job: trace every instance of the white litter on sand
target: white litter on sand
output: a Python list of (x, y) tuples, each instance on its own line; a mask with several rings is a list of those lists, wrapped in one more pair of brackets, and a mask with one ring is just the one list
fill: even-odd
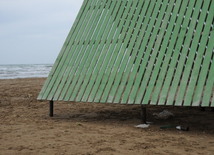
[(140, 124), (134, 127), (138, 128), (147, 128), (151, 125), (147, 124)]

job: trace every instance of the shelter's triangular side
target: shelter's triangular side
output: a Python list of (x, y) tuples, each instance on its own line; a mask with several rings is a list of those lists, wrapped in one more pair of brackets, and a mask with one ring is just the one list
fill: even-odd
[(57, 100), (83, 102), (94, 102), (109, 103), (165, 105), (214, 107), (214, 65), (213, 61), (214, 53), (214, 0), (190, 0), (192, 1), (181, 0), (85, 0), (75, 22), (51, 71), (39, 95), (38, 99), (43, 100)]

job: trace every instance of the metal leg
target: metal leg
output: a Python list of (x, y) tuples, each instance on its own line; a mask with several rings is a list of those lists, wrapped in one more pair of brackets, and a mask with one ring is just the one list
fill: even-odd
[(53, 117), (54, 106), (54, 102), (52, 101), (50, 101), (49, 104), (50, 108), (49, 106), (49, 116), (52, 117)]
[(200, 107), (201, 112), (202, 111), (205, 111), (205, 107)]
[(142, 112), (141, 110), (141, 117), (142, 123), (147, 124), (147, 118), (146, 107), (142, 105), (141, 108)]

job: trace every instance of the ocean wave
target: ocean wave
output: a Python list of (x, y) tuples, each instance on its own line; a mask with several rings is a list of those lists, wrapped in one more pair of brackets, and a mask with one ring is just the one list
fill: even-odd
[(47, 77), (53, 65), (49, 64), (36, 64), (38, 65), (31, 64), (29, 64), (24, 65), (0, 65), (0, 79), (8, 79), (25, 78), (42, 77)]

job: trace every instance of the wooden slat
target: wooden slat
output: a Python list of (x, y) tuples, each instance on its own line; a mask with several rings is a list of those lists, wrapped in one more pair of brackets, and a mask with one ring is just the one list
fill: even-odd
[[(152, 26), (149, 27), (147, 31), (147, 35), (149, 36), (149, 41), (148, 39), (144, 46), (148, 46), (146, 49), (146, 53), (141, 64), (140, 63), (140, 68), (138, 73), (136, 77), (136, 81), (138, 79), (139, 82), (136, 82), (134, 83), (132, 91), (130, 95), (129, 102), (137, 104), (141, 104), (145, 88), (145, 86), (147, 83), (147, 79), (144, 80), (146, 81), (142, 83), (142, 79), (143, 80), (145, 79), (141, 77), (148, 76), (150, 71), (150, 70), (146, 68), (148, 67), (150, 68), (153, 64), (154, 58), (156, 57), (157, 51), (154, 50), (155, 43), (160, 44), (160, 42), (156, 42), (156, 41), (160, 41), (162, 39), (162, 35), (158, 36), (159, 29), (162, 23), (162, 20), (164, 20), (164, 15), (167, 8), (167, 5), (169, 1), (163, 1), (163, 3), (162, 4), (159, 0), (160, 4), (158, 7), (158, 3), (156, 3), (157, 7), (158, 8), (155, 8), (153, 13), (152, 16), (151, 23), (148, 24), (150, 25), (154, 25), (154, 27)], [(152, 30), (152, 34), (150, 34), (151, 32)]]
[[(115, 47), (112, 45), (117, 43), (115, 42), (118, 40), (114, 40), (108, 39), (107, 42), (103, 42), (98, 50), (100, 49), (101, 50), (102, 48), (102, 51), (98, 57), (97, 55), (97, 62), (96, 60), (92, 66), (91, 65), (89, 72), (88, 70), (87, 74), (91, 75), (87, 77), (89, 78), (84, 79), (84, 83), (82, 84), (81, 88), (77, 97), (77, 99), (81, 99), (84, 101), (89, 100), (87, 101), (92, 102), (93, 100), (94, 99), (90, 96), (89, 96), (91, 92), (96, 92), (91, 88), (95, 85), (97, 86), (100, 84), (96, 84), (96, 78), (97, 78), (103, 74), (104, 70), (99, 69), (106, 64), (105, 61), (106, 63), (105, 59), (109, 58), (109, 55), (112, 53), (108, 51), (110, 47)], [(115, 21), (114, 20), (112, 25), (109, 25), (110, 32), (105, 32), (108, 37), (109, 38), (113, 38), (114, 35), (119, 36), (119, 30), (117, 30), (117, 34), (116, 35), (114, 30), (119, 23), (119, 19), (122, 15), (126, 8), (125, 9), (126, 5), (128, 5), (132, 3), (127, 4), (123, 2), (119, 4), (122, 5), (123, 10), (120, 10), (119, 14), (115, 13), (113, 17)], [(125, 17), (125, 13), (123, 17), (124, 19)], [(119, 9), (118, 6), (117, 9)]]
[[(201, 34), (201, 39), (198, 49), (198, 53), (197, 53), (195, 61), (194, 66), (190, 80), (185, 96), (184, 101), (184, 105), (191, 105), (193, 96), (195, 91), (196, 83), (200, 75), (201, 76), (206, 76), (204, 75), (199, 73), (202, 62), (202, 59), (204, 55), (204, 53), (209, 53), (209, 51), (212, 51), (213, 47), (213, 38), (210, 39), (211, 43), (207, 44), (210, 36), (210, 25), (212, 24), (213, 20), (214, 14), (211, 13), (207, 14), (207, 11), (202, 9), (202, 12), (205, 12), (206, 16), (208, 16), (204, 23), (204, 28), (200, 34)], [(208, 12), (213, 11), (209, 9), (211, 9), (214, 8), (214, 1), (211, 1), (211, 4), (209, 4), (209, 8)], [(192, 106), (199, 106), (200, 104), (200, 102), (193, 102)], [(198, 84), (199, 84), (203, 81), (201, 81), (199, 79)], [(209, 47), (208, 51), (206, 51), (206, 47), (207, 48)], [(210, 61), (206, 62), (204, 63), (209, 63)], [(200, 87), (203, 88), (203, 87), (204, 86)], [(211, 49), (210, 47), (211, 45)]]
[[(87, 87), (87, 91), (88, 89), (86, 96), (84, 94), (84, 98), (87, 98), (88, 97), (87, 94), (90, 94), (89, 98), (89, 102), (92, 102), (93, 101), (96, 94), (97, 90), (99, 86), (99, 82), (100, 82), (105, 70), (104, 71), (103, 67), (106, 67), (110, 57), (110, 55), (108, 55), (107, 54), (106, 59), (105, 58), (103, 63), (102, 61), (103, 59), (101, 59), (97, 65), (97, 67), (98, 69), (93, 72), (96, 73), (97, 76), (93, 76), (90, 80), (90, 82)], [(137, 10), (143, 9), (141, 7), (142, 3), (144, 3), (144, 1), (141, 1), (141, 2), (137, 4), (138, 8), (139, 9), (137, 9), (135, 14), (138, 14)], [(129, 29), (129, 30), (133, 31), (131, 27), (131, 25)], [(132, 24), (135, 24), (133, 20)], [(104, 53), (103, 53), (104, 55), (106, 54)], [(133, 5), (132, 7), (134, 7)], [(127, 23), (127, 20), (126, 21)]]
[(84, 50), (80, 50), (85, 47), (83, 46), (82, 46), (85, 42), (87, 45), (88, 40), (90, 40), (92, 33), (93, 35), (93, 30), (92, 30), (98, 21), (100, 17), (100, 13), (101, 13), (103, 8), (100, 9), (100, 7), (102, 6), (98, 5), (98, 1), (96, 1), (94, 8), (92, 4), (90, 16), (86, 19), (85, 23), (83, 23), (82, 31), (82, 34), (79, 35), (80, 37), (76, 39), (76, 42), (80, 42), (76, 45), (78, 46), (74, 46), (69, 49), (68, 48), (69, 53), (67, 56), (63, 66), (59, 72), (61, 72), (60, 73), (55, 82), (55, 87), (53, 87), (51, 93), (50, 91), (49, 97), (53, 96), (57, 89), (63, 78), (66, 79), (67, 75), (66, 73), (68, 73), (71, 69), (76, 61), (80, 57), (84, 54)]
[[(172, 67), (173, 71), (175, 68), (175, 74), (171, 75), (173, 78), (171, 87), (168, 93), (167, 104), (167, 105), (171, 105), (175, 102), (174, 101), (177, 91), (177, 89), (179, 86), (180, 79), (183, 71), (183, 69), (188, 52), (190, 46), (192, 42), (193, 37), (195, 34), (195, 27), (197, 24), (198, 16), (202, 5), (202, 1), (196, 1), (192, 14), (192, 8), (191, 10), (190, 8), (192, 15), (190, 18), (192, 19), (190, 23), (189, 24), (189, 20), (185, 21), (188, 23), (184, 23), (187, 25), (183, 28), (185, 29), (181, 29), (180, 37), (178, 39), (178, 43), (181, 42), (181, 52), (176, 49), (175, 53), (180, 53), (180, 55), (174, 55), (174, 56), (176, 58), (172, 59), (173, 69)], [(176, 105), (182, 105), (182, 102), (176, 102), (175, 106)], [(187, 32), (186, 34), (187, 27), (189, 27)], [(179, 59), (179, 61), (177, 56), (181, 57)], [(165, 89), (167, 88), (162, 88)], [(177, 63), (178, 62), (178, 65)]]
[[(132, 89), (133, 83), (138, 79), (135, 79), (135, 77), (137, 74), (138, 70), (138, 66), (139, 66), (143, 56), (144, 56), (145, 52), (144, 53), (145, 48), (145, 46), (143, 50), (142, 45), (145, 41), (146, 43), (146, 36), (147, 32), (148, 24), (149, 23), (151, 19), (150, 17), (154, 10), (156, 5), (155, 6), (156, 2), (154, 3), (151, 2), (151, 0), (147, 9), (145, 9), (145, 15), (142, 14), (142, 18), (144, 15), (144, 22), (142, 23), (141, 30), (139, 34), (139, 37), (145, 38), (143, 39), (138, 39), (137, 43), (136, 44), (135, 51), (137, 52), (135, 56), (134, 54), (132, 58), (133, 66), (131, 69), (132, 70), (130, 74), (129, 75), (129, 80), (127, 81), (126, 88), (124, 91), (121, 102), (124, 103), (130, 103), (128, 100), (130, 92)], [(132, 69), (133, 67), (133, 71)]]
[[(106, 81), (105, 88), (104, 88), (101, 100), (101, 102), (112, 102), (108, 100), (109, 96), (110, 98), (109, 93), (114, 80), (115, 75), (116, 77), (117, 71), (118, 69), (121, 61), (123, 57), (125, 50), (124, 52), (123, 46), (126, 44), (124, 39), (126, 35), (126, 33), (129, 29), (129, 27), (132, 22), (133, 13), (134, 13), (136, 8), (137, 2), (138, 1), (134, 1), (133, 3), (134, 4), (130, 6), (130, 10), (127, 17), (125, 21), (126, 21), (124, 26), (124, 30), (121, 32), (120, 37), (117, 44), (116, 45), (114, 51), (115, 51), (113, 56), (109, 63), (111, 64), (110, 66), (109, 64), (108, 68), (110, 72), (108, 74), (106, 73), (107, 78), (108, 76), (108, 81)], [(112, 67), (113, 68), (109, 67), (112, 65)], [(138, 10), (140, 9), (138, 6)]]
[[(71, 79), (67, 85), (68, 85), (67, 89), (68, 88), (66, 93), (65, 96), (64, 100), (69, 101), (70, 99), (70, 95), (72, 94), (72, 90), (75, 83), (76, 85), (76, 80), (78, 77), (78, 73), (82, 72), (81, 71), (80, 69), (78, 72), (73, 71), (75, 72), (72, 75), (71, 73), (72, 77), (74, 75), (73, 79), (71, 78), (69, 79)], [(90, 44), (89, 46), (88, 50), (89, 49), (93, 48), (94, 44), (93, 46), (93, 41), (92, 41), (91, 45), (90, 43), (91, 35), (95, 33), (93, 32), (97, 32), (95, 28), (97, 26), (97, 22), (93, 21), (92, 20), (92, 25), (94, 25), (89, 31), (91, 32), (89, 36), (88, 34), (88, 38), (87, 38), (85, 43), (82, 48), (84, 48), (83, 52), (85, 52), (85, 50), (88, 44)], [(100, 9), (99, 7), (99, 13), (96, 14), (97, 19), (97, 21), (104, 22), (99, 20), (100, 19), (100, 15), (102, 10), (104, 7), (104, 5), (102, 5)], [(86, 61), (90, 62), (92, 60), (93, 56), (91, 55), (89, 55), (88, 58), (89, 60)], [(85, 62), (82, 62), (79, 66), (75, 64), (74, 66), (77, 66), (79, 68), (83, 68), (80, 66), (84, 65)], [(97, 36), (95, 36), (98, 34), (96, 34), (92, 37), (96, 37), (93, 39), (91, 40), (94, 40)], [(83, 56), (84, 55), (79, 55), (79, 58), (82, 58)], [(97, 30), (98, 30), (101, 28), (99, 27)], [(88, 52), (87, 49), (86, 52)], [(107, 2), (106, 0), (105, 3)], [(94, 12), (96, 13), (96, 11)], [(76, 93), (75, 91), (74, 93)], [(78, 53), (78, 50), (77, 51)]]
[[(171, 23), (175, 23), (177, 18), (180, 23), (181, 21), (181, 17), (179, 20), (178, 18), (179, 17), (174, 15), (179, 14), (179, 16), (183, 16), (184, 11), (187, 4), (187, 0), (186, 2), (185, 0), (183, 4), (181, 4), (181, 1), (177, 1), (174, 6), (174, 8), (171, 14), (168, 27), (167, 27), (165, 36), (162, 37), (164, 38), (158, 50), (159, 54), (155, 63), (154, 69), (152, 72), (151, 78), (149, 79), (149, 83), (146, 90), (145, 96), (143, 100), (143, 104), (148, 104), (149, 100), (151, 99), (151, 95), (153, 91), (154, 87), (157, 87), (155, 86), (161, 83), (159, 83), (155, 84), (157, 79), (158, 78), (159, 78), (158, 74), (162, 74), (160, 72), (162, 65), (161, 65), (162, 63), (166, 64), (168, 63), (163, 60), (164, 57), (169, 58), (170, 58), (171, 52), (173, 51), (172, 48), (174, 45), (175, 40), (172, 39), (173, 35), (176, 35), (176, 31), (173, 32), (173, 28), (175, 31), (175, 24), (169, 24)], [(151, 104), (158, 104), (156, 100), (155, 102), (152, 100)], [(163, 66), (163, 70), (166, 70), (166, 66)], [(177, 22), (177, 30), (180, 25), (179, 26)], [(169, 1), (172, 3), (174, 2)], [(171, 45), (171, 46), (169, 45), (170, 43)], [(156, 93), (159, 94), (159, 92)], [(182, 8), (183, 7), (185, 8)], [(180, 11), (182, 12), (179, 12)]]
[[(107, 81), (108, 76), (116, 58), (117, 58), (117, 54), (119, 53), (120, 47), (119, 49), (119, 44), (120, 44), (122, 39), (118, 40), (115, 38), (119, 38), (121, 34), (121, 32), (126, 31), (127, 29), (127, 27), (123, 26), (126, 22), (128, 24), (130, 20), (131, 15), (130, 12), (135, 10), (132, 8), (131, 10), (131, 7), (133, 2), (129, 1), (128, 5), (127, 3), (127, 8), (124, 9), (124, 13), (122, 13), (122, 15), (121, 19), (117, 19), (116, 22), (118, 23), (114, 25), (114, 28), (116, 28), (116, 33), (114, 34), (115, 40), (111, 43), (109, 47), (107, 46), (106, 45), (105, 50), (107, 50), (108, 54), (105, 59), (103, 63), (102, 67), (93, 88), (94, 93), (90, 95), (89, 99), (91, 102), (94, 98), (94, 96), (97, 98), (94, 100), (100, 100), (102, 94)], [(95, 96), (96, 91), (94, 90), (98, 89), (98, 86), (100, 86), (99, 91), (98, 91), (96, 96)], [(99, 82), (102, 78), (102, 82), (100, 85)], [(137, 4), (136, 1), (134, 2), (135, 6)], [(114, 31), (111, 32), (114, 33)], [(124, 29), (125, 27), (126, 29)], [(103, 75), (104, 73), (104, 77)], [(124, 2), (123, 3), (124, 5)], [(127, 9), (128, 8), (130, 9)]]
[[(110, 36), (114, 39), (112, 41), (108, 40), (106, 44), (103, 47), (104, 53), (103, 53), (105, 56), (105, 52), (107, 53), (105, 58), (102, 63), (100, 60), (97, 66), (98, 67), (95, 71), (94, 73), (99, 76), (95, 77), (96, 76), (91, 76), (91, 80), (94, 81), (94, 86), (93, 87), (91, 92), (90, 89), (90, 88), (93, 84), (92, 82), (88, 83), (87, 88), (87, 90), (83, 97), (83, 100), (85, 100), (88, 98), (89, 101), (92, 102), (94, 98), (96, 93), (99, 86), (103, 86), (103, 84), (100, 84), (101, 79), (104, 74), (105, 74), (106, 68), (110, 59), (112, 56), (115, 46), (116, 45), (118, 41), (117, 39), (119, 36), (123, 28), (121, 25), (125, 23), (121, 22), (120, 23), (120, 19), (125, 19), (128, 13), (129, 9), (130, 8), (125, 9), (127, 5), (129, 5), (122, 1), (122, 8), (123, 9), (119, 8), (119, 13), (118, 15), (114, 15), (116, 16), (114, 24), (113, 23), (111, 31), (112, 30), (109, 35)], [(100, 98), (101, 95), (96, 95), (96, 97)], [(100, 94), (104, 91), (100, 90), (99, 92)], [(130, 2), (129, 6), (131, 4)], [(99, 70), (97, 69), (100, 68)], [(126, 10), (126, 12), (124, 11)], [(99, 65), (100, 63), (100, 67)], [(95, 79), (96, 77), (96, 81)], [(103, 81), (104, 83), (104, 80)]]
[(89, 74), (88, 78), (85, 79), (81, 89), (80, 90), (78, 95), (77, 98), (78, 99), (82, 98), (83, 101), (89, 100), (87, 101), (92, 102), (92, 100), (89, 96), (90, 93), (96, 93), (95, 91), (91, 91), (92, 87), (93, 84), (97, 86), (100, 84), (94, 84), (99, 80), (95, 80), (95, 78), (99, 78), (104, 71), (103, 69), (99, 69), (103, 67), (103, 64), (105, 64), (105, 60), (111, 55), (111, 52), (109, 52), (110, 47), (113, 47), (113, 42), (112, 38), (113, 38), (115, 34), (116, 38), (119, 34), (118, 33), (116, 34), (115, 30), (117, 26), (119, 23), (119, 19), (122, 15), (125, 9), (126, 5), (127, 4), (121, 1), (118, 1), (118, 2), (114, 10), (114, 12), (111, 18), (111, 23), (113, 24), (108, 24), (108, 27), (109, 31), (105, 31), (105, 36), (106, 34), (109, 39), (106, 40), (106, 41), (99, 45), (99, 49), (97, 50), (102, 50), (102, 52), (100, 55), (96, 64), (93, 64), (96, 66), (92, 68), (91, 69), (88, 74)]
[[(127, 96), (128, 98), (127, 102), (130, 104), (133, 104), (134, 102), (136, 91), (139, 89), (137, 88), (141, 81), (140, 78), (141, 73), (144, 71), (143, 69), (139, 70), (139, 73), (138, 70), (138, 66), (139, 68), (142, 58), (139, 54), (139, 58), (138, 56), (134, 65), (135, 65), (132, 75), (138, 76), (140, 76), (133, 81), (132, 80), (128, 81), (127, 86), (128, 88), (130, 84), (131, 85), (131, 89), (127, 90), (130, 92), (126, 92), (125, 90), (124, 94), (127, 93), (131, 94)], [(152, 18), (150, 17), (152, 16), (148, 15), (146, 21), (148, 18), (148, 24), (146, 27), (145, 34), (143, 38), (144, 38), (142, 43), (141, 44), (141, 48), (139, 50), (143, 52), (145, 51), (146, 47), (146, 45), (150, 36), (151, 32), (153, 28), (153, 26), (148, 26), (149, 24), (154, 25), (156, 18)], [(158, 15), (159, 11), (158, 11), (161, 5), (161, 1), (157, 1), (156, 3), (153, 3), (154, 7), (151, 5), (151, 10), (148, 10), (149, 15), (150, 13), (155, 17)], [(147, 55), (149, 55), (148, 51), (146, 54)], [(146, 59), (143, 60), (146, 61)], [(154, 34), (153, 36), (155, 36)], [(142, 52), (141, 54), (143, 54)], [(145, 58), (145, 55), (144, 56)], [(135, 83), (132, 83), (133, 82)]]
[[(116, 67), (112, 68), (115, 70), (112, 70), (111, 75), (109, 79), (108, 83), (106, 87), (110, 86), (109, 93), (107, 100), (107, 102), (112, 103), (116, 94), (117, 89), (120, 83), (120, 80), (127, 64), (130, 54), (131, 51), (127, 49), (131, 49), (134, 47), (132, 46), (137, 36), (137, 33), (133, 34), (133, 30), (138, 32), (138, 31), (135, 26), (137, 22), (138, 16), (140, 13), (142, 9), (142, 3), (144, 1), (140, 1), (137, 5), (137, 9), (136, 9), (132, 18), (131, 17), (130, 25), (128, 26), (129, 28), (125, 37), (121, 36), (121, 38), (124, 38), (124, 41), (120, 49), (121, 52), (120, 52), (116, 61), (115, 64)], [(131, 6), (134, 8), (136, 7), (136, 6)], [(131, 47), (128, 46), (132, 45), (131, 46)], [(120, 96), (117, 97), (120, 98)], [(113, 102), (116, 103), (116, 101)], [(118, 100), (117, 102), (119, 102)], [(112, 84), (113, 83), (115, 84)]]
[[(164, 81), (168, 70), (170, 59), (173, 54), (175, 51), (174, 46), (175, 48), (176, 42), (177, 44), (178, 35), (181, 29), (181, 25), (183, 25), (183, 23), (186, 23), (185, 20), (189, 20), (190, 16), (190, 12), (189, 14), (185, 14), (188, 4), (188, 1), (183, 1), (181, 5), (176, 5), (176, 7), (174, 10), (173, 14), (177, 14), (179, 13), (179, 16), (172, 16), (172, 20), (176, 20), (173, 25), (173, 30), (170, 37), (171, 37), (170, 40), (169, 44), (166, 50), (166, 54), (164, 59), (163, 62), (162, 69), (161, 67), (160, 73), (155, 86), (153, 92), (151, 99), (151, 104), (153, 104), (164, 105), (166, 100), (166, 96), (162, 95), (158, 96), (161, 92)], [(179, 12), (177, 13), (176, 13), (178, 8), (179, 6)], [(186, 17), (184, 20), (184, 14)], [(167, 90), (164, 91), (167, 92)], [(170, 78), (172, 78), (171, 76)], [(160, 101), (159, 99), (160, 97)], [(174, 19), (175, 18), (177, 19)]]
[[(171, 86), (170, 86), (174, 76), (173, 76), (176, 66), (179, 55), (182, 48), (182, 46), (184, 38), (186, 31), (185, 32), (181, 27), (187, 28), (189, 23), (189, 19), (190, 19), (192, 14), (195, 2), (193, 1), (189, 1), (187, 5), (187, 7), (183, 7), (186, 9), (181, 11), (186, 13), (182, 13), (178, 14), (182, 16), (178, 16), (178, 23), (177, 23), (174, 31), (173, 32), (173, 36), (172, 41), (176, 42), (175, 43), (174, 46), (172, 43), (169, 50), (173, 50), (171, 52), (172, 54), (167, 57), (166, 58), (166, 63), (162, 64), (165, 65), (163, 68), (167, 67), (166, 73), (162, 72), (161, 73), (161, 78), (163, 78), (163, 80), (162, 81), (158, 81), (157, 90), (159, 89), (160, 90), (159, 97), (159, 99), (157, 99), (158, 95), (154, 95), (154, 99), (152, 102), (158, 101), (159, 106), (160, 105), (164, 105), (166, 101), (167, 103), (165, 104), (169, 105), (173, 103), (168, 102), (167, 96), (170, 90)], [(193, 28), (191, 29), (189, 29), (188, 31), (190, 34), (192, 30), (193, 32)], [(155, 91), (154, 91), (154, 94), (157, 92)], [(185, 17), (185, 18), (182, 17), (186, 16)]]
[(57, 68), (56, 69), (54, 74), (50, 81), (49, 86), (47, 88), (46, 93), (43, 97), (48, 99), (51, 100), (52, 100), (53, 96), (50, 96), (53, 95), (53, 91), (51, 94), (50, 93), (53, 87), (56, 87), (58, 84), (59, 83), (55, 81), (58, 79), (61, 79), (63, 74), (62, 72), (66, 69), (67, 65), (66, 64), (71, 60), (67, 59), (68, 57), (68, 56), (73, 54), (73, 52), (69, 52), (72, 47), (73, 49), (73, 46), (71, 46), (81, 38), (85, 28), (85, 24), (86, 26), (89, 20), (92, 15), (93, 11), (93, 7), (91, 5), (96, 1), (91, 1), (93, 2), (89, 5), (88, 6), (87, 4), (88, 8), (85, 13), (85, 15), (81, 22), (79, 22), (78, 30), (74, 31), (74, 33), (76, 34), (72, 35), (72, 40), (70, 40), (68, 45), (66, 46), (65, 51), (62, 58), (61, 59), (59, 63)]
[[(159, 33), (158, 35), (159, 37), (155, 45), (153, 52), (157, 52), (158, 56), (153, 57), (155, 56), (150, 57), (153, 59), (153, 65), (150, 65), (149, 65), (147, 69), (150, 72), (146, 74), (148, 76), (144, 77), (144, 80), (149, 82), (147, 86), (145, 84), (145, 87), (144, 92), (146, 89), (145, 95), (142, 102), (143, 104), (147, 104), (149, 103), (151, 94), (155, 85), (156, 79), (158, 75), (161, 66), (162, 60), (165, 54), (166, 50), (171, 50), (169, 49), (167, 49), (168, 43), (171, 35), (172, 35), (173, 24), (169, 24), (175, 22), (176, 16), (172, 16), (171, 12), (172, 13), (176, 15), (180, 5), (180, 1), (179, 0), (176, 4), (174, 1), (170, 1), (166, 12), (165, 17), (162, 24), (161, 28), (163, 32)], [(175, 11), (174, 13), (173, 7), (174, 6), (176, 6)], [(150, 103), (153, 104), (158, 104), (156, 103)], [(154, 67), (153, 71), (152, 69), (154, 65)], [(155, 60), (155, 59), (157, 59), (156, 63)], [(151, 64), (151, 60), (150, 59), (150, 64)], [(143, 93), (141, 90), (140, 93)], [(167, 29), (166, 30), (166, 31), (163, 30)], [(154, 64), (155, 62), (155, 67)], [(168, 28), (165, 28), (166, 27)]]
[[(211, 104), (211, 107), (214, 107), (214, 91), (213, 91)], [(213, 87), (214, 87), (214, 86), (213, 85)]]
[[(81, 79), (79, 79), (77, 85), (75, 87), (75, 91), (74, 89), (75, 93), (70, 96), (74, 99), (76, 96), (78, 92), (82, 93), (83, 87), (84, 89), (87, 85), (91, 76), (95, 76), (93, 74), (93, 70), (100, 56), (100, 52), (102, 51), (103, 46), (105, 46), (105, 42), (102, 42), (101, 46), (95, 51), (97, 51), (95, 56), (94, 57), (93, 61), (91, 63), (90, 62), (86, 71), (85, 69), (82, 73), (83, 75)], [(125, 8), (126, 3), (122, 3), (122, 8), (124, 9), (119, 10), (119, 18), (123, 13), (124, 13), (123, 17), (124, 19), (125, 17), (125, 16), (128, 12), (128, 11), (129, 10)], [(86, 98), (87, 92), (84, 94), (85, 96), (83, 100), (87, 100), (87, 96)], [(112, 40), (108, 40), (107, 43), (109, 44), (111, 41)], [(82, 88), (82, 89), (80, 88), (81, 84), (83, 85)], [(129, 2), (128, 5), (131, 5), (131, 2)], [(88, 75), (85, 78), (84, 74)], [(111, 33), (115, 32), (113, 31), (109, 32)], [(118, 40), (113, 40), (114, 42)], [(117, 25), (115, 22), (114, 25)], [(81, 89), (80, 91), (77, 90)], [(78, 96), (80, 97), (81, 94)], [(126, 10), (127, 10), (126, 12), (125, 9)], [(125, 11), (125, 12), (125, 13), (123, 12)], [(106, 32), (108, 32), (107, 30)], [(104, 50), (103, 52), (105, 52)], [(85, 91), (87, 91), (86, 89)]]
[(42, 99), (46, 97), (43, 97), (44, 93), (45, 93), (47, 88), (49, 84), (51, 79), (52, 79), (53, 75), (58, 67), (58, 65), (60, 61), (64, 55), (65, 50), (67, 46), (70, 42), (72, 37), (74, 37), (73, 34), (74, 33), (78, 31), (78, 27), (81, 22), (84, 18), (84, 16), (86, 13), (90, 3), (90, 1), (85, 0), (83, 3), (83, 4), (77, 16), (69, 33), (61, 50), (55, 62), (47, 79), (44, 84), (42, 89), (38, 97), (38, 99)]
[[(176, 99), (176, 103), (174, 103), (178, 105), (183, 102), (184, 97), (186, 90), (187, 84), (188, 86), (188, 81), (190, 77), (191, 72), (191, 68), (193, 64), (194, 60), (198, 45), (201, 41), (201, 34), (204, 27), (204, 21), (206, 17), (206, 10), (208, 9), (210, 2), (211, 1), (204, 1), (203, 8), (199, 8), (201, 9), (201, 12), (196, 29), (196, 31), (193, 37), (194, 37), (192, 43), (191, 49), (190, 49), (188, 57), (186, 63), (185, 68), (182, 74), (182, 79), (181, 77), (180, 85), (178, 90), (178, 94)], [(186, 106), (190, 106), (189, 102), (184, 102), (185, 107)], [(192, 91), (194, 90), (189, 90)]]
[[(84, 60), (90, 56), (90, 52), (87, 51), (90, 51), (93, 47), (93, 42), (100, 39), (99, 38), (100, 34), (99, 34), (101, 27), (106, 20), (105, 19), (105, 15), (111, 3), (109, 0), (107, 4), (104, 0), (102, 7), (98, 9), (100, 10), (94, 13), (96, 13), (96, 19), (94, 18), (96, 21), (93, 21), (92, 27), (91, 27), (89, 31), (90, 33), (85, 37), (84, 38), (84, 42), (81, 42), (80, 45), (74, 51), (76, 54), (76, 56), (72, 56), (72, 59), (74, 59), (70, 62), (67, 70), (69, 70), (64, 74), (63, 79), (63, 80), (60, 85), (61, 86), (60, 89), (58, 87), (58, 93), (55, 94), (55, 95), (56, 100), (59, 96), (60, 94), (60, 98), (58, 99), (63, 99), (65, 96), (69, 87), (70, 87), (70, 83), (78, 76), (76, 72), (78, 70), (76, 69), (81, 70), (83, 65), (86, 60)], [(97, 26), (99, 28), (95, 29), (93, 28)], [(102, 8), (107, 7), (104, 9)], [(61, 95), (60, 93), (61, 91)]]
[[(151, 1), (144, 1), (143, 5), (141, 8), (139, 15), (140, 15), (138, 21), (135, 22), (137, 23), (130, 42), (128, 45), (126, 55), (125, 55), (123, 60), (123, 64), (121, 64), (121, 68), (116, 78), (117, 78), (114, 82), (119, 84), (118, 89), (114, 88), (116, 89), (113, 88), (115, 86), (116, 88), (116, 84), (112, 87), (113, 92), (112, 91), (110, 92), (111, 96), (114, 96), (115, 93), (114, 103), (120, 103), (122, 99), (122, 94), (124, 90), (124, 88), (128, 89), (126, 85), (127, 81), (127, 79), (131, 76), (130, 73), (136, 57), (139, 51), (138, 50), (141, 41), (140, 37), (142, 37), (146, 29), (142, 30), (143, 25), (145, 25), (145, 16), (144, 16), (148, 11), (151, 6)], [(121, 80), (117, 82), (116, 82), (117, 80)], [(127, 103), (125, 102), (124, 102), (122, 103)]]
[[(201, 101), (203, 94), (204, 86), (207, 79), (206, 80), (207, 76), (206, 75), (208, 74), (210, 63), (214, 60), (210, 59), (212, 58), (212, 54), (214, 53), (214, 43), (213, 45), (214, 39), (214, 32), (212, 31), (210, 35), (210, 41), (209, 41), (207, 49), (205, 54), (203, 63), (201, 69), (201, 70), (198, 81), (199, 81), (197, 85), (196, 86), (194, 94), (193, 103), (195, 105), (199, 105)], [(209, 106), (209, 102), (203, 102), (202, 106)]]
[[(209, 106), (211, 101), (211, 96), (214, 90), (213, 91), (214, 85), (214, 77), (213, 79), (214, 75), (214, 66), (213, 59), (211, 65), (207, 80), (205, 85), (204, 94), (203, 92), (202, 106)], [(213, 102), (212, 105), (213, 107)]]

